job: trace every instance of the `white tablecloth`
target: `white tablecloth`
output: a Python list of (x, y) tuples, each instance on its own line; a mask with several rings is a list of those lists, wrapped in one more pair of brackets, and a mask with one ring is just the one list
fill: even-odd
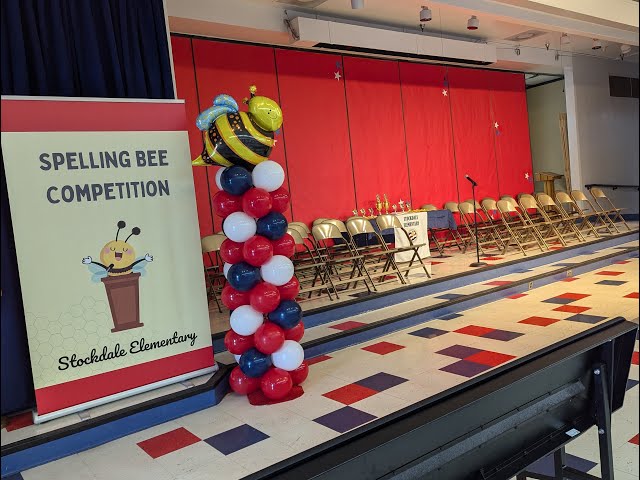
[[(420, 244), (424, 243), (424, 245), (418, 249), (418, 253), (423, 260), (430, 257), (428, 238), (427, 212), (417, 212), (413, 213), (400, 213), (395, 215), (404, 227), (414, 244)], [(409, 246), (409, 242), (404, 233), (399, 229), (394, 229), (396, 247), (402, 247)], [(412, 250), (395, 254), (395, 258), (397, 262), (409, 262), (415, 253)], [(424, 261), (430, 274), (431, 268), (429, 261)]]

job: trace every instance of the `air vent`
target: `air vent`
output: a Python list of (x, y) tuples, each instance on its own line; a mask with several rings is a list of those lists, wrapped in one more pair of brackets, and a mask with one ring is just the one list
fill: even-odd
[(610, 96), (616, 97), (639, 98), (639, 80), (636, 78), (613, 76), (609, 76)]
[(512, 36), (504, 39), (508, 41), (518, 42), (522, 42), (527, 41), (545, 34), (549, 32), (544, 31), (534, 30), (529, 30)]

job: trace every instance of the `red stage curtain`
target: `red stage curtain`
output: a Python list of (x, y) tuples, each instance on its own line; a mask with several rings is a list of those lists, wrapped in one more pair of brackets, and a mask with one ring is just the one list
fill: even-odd
[(532, 193), (534, 189), (527, 108), (524, 75), (504, 72), (493, 71), (489, 73), (491, 80), (491, 92), (493, 116), (494, 120), (499, 125), (496, 140), (496, 151), (499, 187), (500, 194), (514, 196), (520, 193)]
[(342, 75), (341, 56), (289, 50), (275, 50), (286, 137), (286, 149), (291, 195), (295, 202), (292, 206), (293, 219), (308, 223), (319, 217), (344, 218), (351, 216), (351, 210), (356, 206), (345, 96), (343, 81), (335, 78), (336, 71)]
[(406, 200), (410, 198), (406, 149), (398, 66), (396, 62), (353, 57), (344, 57), (344, 77), (346, 90), (353, 165), (356, 188), (357, 209), (375, 207), (375, 195), (386, 193), (391, 203), (397, 203), (399, 199)]
[(487, 71), (457, 68), (448, 68), (448, 75), (450, 90), (458, 188), (460, 201), (471, 199), (472, 194), (471, 185), (463, 176), (467, 174), (479, 183), (475, 196), (478, 201), (485, 197), (496, 197), (499, 193), (496, 161), (495, 154), (495, 130), (491, 114), (490, 77)]
[[(195, 76), (192, 52), (192, 42), (191, 38), (172, 36), (171, 41), (176, 87), (178, 98), (185, 100), (191, 158), (195, 158), (202, 152), (202, 137), (195, 124), (195, 120), (200, 111)], [(201, 237), (212, 234), (214, 230), (207, 175), (207, 170), (202, 167), (194, 167), (193, 172), (196, 202)]]
[(451, 120), (449, 88), (446, 82), (446, 67), (431, 65), (399, 62), (407, 151), (409, 163), (409, 178), (411, 189), (411, 204), (416, 208), (424, 204), (433, 204), (441, 209), (446, 201), (457, 200), (458, 195)]
[[(250, 96), (249, 89), (250, 85), (256, 85), (258, 94), (280, 101), (273, 48), (215, 41), (194, 39), (193, 45), (198, 91), (200, 102), (201, 110), (208, 108), (218, 94), (225, 93), (231, 95), (240, 105), (244, 98)], [(287, 172), (284, 139), (283, 134), (276, 134), (278, 142), (272, 152), (271, 159), (278, 162)], [(215, 177), (216, 168), (206, 168), (209, 172), (209, 183), (212, 195), (216, 192)], [(221, 230), (221, 222), (219, 218), (214, 218), (216, 230)], [(286, 126), (286, 113), (285, 111), (283, 131)], [(290, 220), (290, 211), (284, 213)]]

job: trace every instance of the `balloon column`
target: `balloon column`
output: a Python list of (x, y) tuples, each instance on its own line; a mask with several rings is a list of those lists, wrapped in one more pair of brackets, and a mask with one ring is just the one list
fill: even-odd
[(238, 113), (236, 101), (228, 95), (219, 95), (211, 108), (200, 114), (196, 123), (203, 132), (204, 144), (203, 154), (193, 161), (194, 165), (222, 165), (215, 177), (219, 190), (212, 199), (215, 214), (223, 218), (223, 231), (227, 238), (220, 247), (220, 255), (225, 263), (223, 269), (227, 282), (222, 292), (222, 302), (231, 310), (230, 321), (231, 328), (225, 336), (225, 346), (235, 357), (238, 363), (231, 373), (229, 383), (234, 392), (247, 395), (260, 390), (268, 400), (283, 400), (294, 386), (306, 380), (308, 371), (300, 341), (304, 333), (301, 308), (295, 300), (300, 288), (291, 259), (295, 248), (294, 239), (286, 233), (288, 224), (283, 214), (289, 204), (289, 193), (283, 186), (285, 173), (280, 165), (265, 158), (274, 146), (273, 133), (282, 125), (282, 113), (277, 103), (268, 98), (255, 96), (256, 87), (250, 87), (251, 99), (245, 100), (250, 111)]

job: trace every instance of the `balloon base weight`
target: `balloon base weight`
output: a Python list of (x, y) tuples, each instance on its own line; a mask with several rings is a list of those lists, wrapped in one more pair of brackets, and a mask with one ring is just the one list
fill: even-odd
[(279, 400), (273, 400), (269, 399), (259, 390), (251, 393), (247, 395), (248, 400), (251, 405), (256, 406), (271, 405), (281, 403), (293, 400), (302, 396), (304, 393), (303, 387), (299, 385), (295, 385), (287, 395), (283, 398)]

